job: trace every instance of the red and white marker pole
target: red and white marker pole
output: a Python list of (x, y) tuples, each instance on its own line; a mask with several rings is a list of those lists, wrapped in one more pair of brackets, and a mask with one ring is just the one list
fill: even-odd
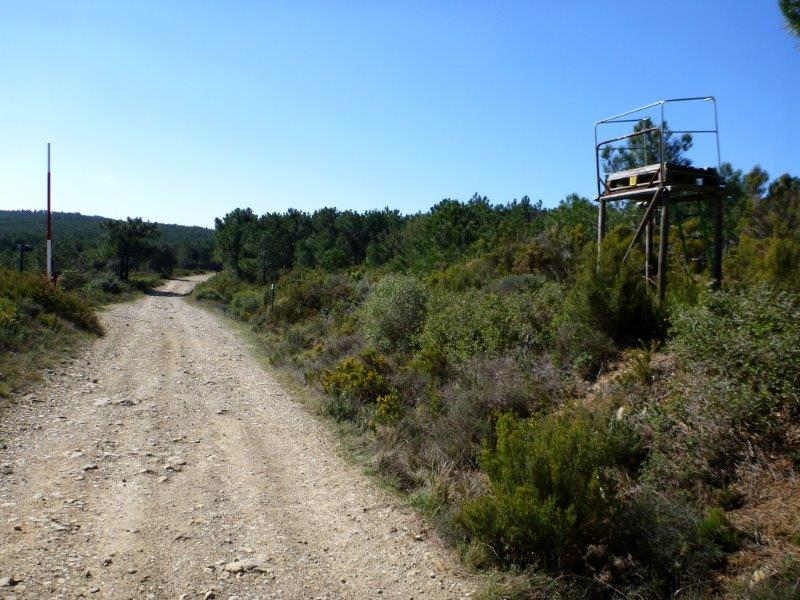
[(50, 153), (50, 142), (47, 145), (47, 221), (46, 244), (46, 254), (47, 276), (49, 281), (53, 281), (54, 276), (53, 267), (52, 236), (51, 213), (51, 176)]

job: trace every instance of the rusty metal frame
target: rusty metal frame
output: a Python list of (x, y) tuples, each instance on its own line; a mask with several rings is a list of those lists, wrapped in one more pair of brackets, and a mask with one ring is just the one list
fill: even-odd
[[(594, 133), (596, 164), (596, 172), (598, 196), (601, 195), (600, 183), (601, 179), (599, 165), (599, 148), (615, 141), (620, 141), (627, 138), (645, 134), (654, 130), (660, 131), (660, 160), (662, 167), (662, 181), (664, 177), (664, 147), (665, 134), (678, 133), (714, 134), (716, 143), (717, 163), (718, 173), (721, 165), (717, 103), (715, 96), (704, 96), (664, 99), (597, 121), (594, 125)], [(666, 128), (665, 106), (672, 103), (682, 103), (684, 102), (711, 102), (713, 108), (714, 128), (701, 130), (670, 130)], [(631, 134), (598, 142), (598, 136), (599, 128), (605, 125), (617, 123), (639, 123), (643, 118), (623, 118), (633, 114), (640, 113), (656, 107), (660, 107), (660, 122), (659, 126)]]
[[(603, 179), (600, 172), (600, 151), (602, 147), (620, 141), (648, 135), (654, 132), (659, 132), (659, 168), (652, 173), (651, 183), (658, 186), (639, 190), (638, 194), (653, 192), (644, 214), (624, 255), (624, 263), (644, 231), (645, 233), (645, 281), (652, 282), (650, 270), (654, 223), (656, 210), (660, 208), (660, 214), (656, 285), (660, 300), (664, 299), (666, 287), (666, 275), (668, 252), (668, 236), (670, 224), (669, 205), (675, 201), (702, 201), (704, 196), (710, 196), (714, 235), (714, 248), (712, 264), (712, 278), (716, 288), (721, 284), (722, 236), (722, 189), (689, 189), (684, 191), (685, 197), (680, 196), (680, 186), (671, 186), (667, 180), (667, 163), (665, 155), (665, 141), (667, 136), (673, 133), (686, 134), (711, 134), (715, 136), (717, 160), (717, 176), (721, 171), (721, 162), (717, 105), (713, 95), (660, 100), (595, 122), (594, 131), (598, 212), (597, 263), (599, 268), (602, 241), (605, 235), (607, 202), (621, 200), (631, 196), (623, 190), (614, 193), (607, 182), (608, 174)], [(714, 129), (671, 130), (666, 127), (665, 108), (667, 104), (681, 102), (712, 102)], [(631, 116), (657, 107), (660, 112), (660, 123), (656, 126), (628, 134), (598, 141), (598, 131), (603, 125), (641, 122), (644, 118), (628, 118)], [(670, 196), (673, 189), (679, 193), (673, 200)], [(658, 183), (654, 181), (656, 172), (660, 175)]]

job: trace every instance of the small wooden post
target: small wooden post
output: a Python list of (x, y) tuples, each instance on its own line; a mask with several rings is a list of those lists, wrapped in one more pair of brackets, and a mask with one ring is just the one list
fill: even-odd
[(713, 233), (712, 281), (713, 289), (720, 289), (722, 278), (722, 263), (723, 241), (723, 200), (721, 194), (715, 194), (711, 199), (711, 206)]
[(659, 299), (662, 303), (665, 297), (666, 289), (668, 262), (669, 217), (669, 194), (665, 189), (661, 199), (661, 217), (659, 235), (658, 274), (657, 286)]

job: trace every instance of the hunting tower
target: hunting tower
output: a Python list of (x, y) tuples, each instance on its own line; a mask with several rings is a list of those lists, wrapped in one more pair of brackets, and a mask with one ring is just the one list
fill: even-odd
[[(659, 297), (662, 301), (666, 292), (670, 223), (670, 207), (678, 203), (707, 203), (711, 214), (713, 242), (711, 273), (714, 286), (718, 287), (721, 281), (722, 239), (722, 202), (723, 194), (719, 172), (720, 158), (716, 99), (711, 96), (662, 100), (595, 122), (595, 148), (598, 201), (598, 262), (606, 227), (606, 211), (609, 202), (628, 201), (637, 203), (645, 209), (623, 259), (624, 263), (644, 232), (644, 277), (648, 284), (656, 286)], [(715, 136), (717, 167), (698, 168), (669, 156), (668, 140), (672, 134), (706, 134)], [(713, 129), (668, 129), (664, 108), (671, 103), (688, 103), (709, 102), (713, 105)], [(601, 154), (604, 148), (620, 142), (628, 144), (625, 150), (630, 156), (641, 157), (636, 166), (615, 171), (611, 168), (601, 174)], [(599, 141), (598, 134), (603, 126), (620, 123), (638, 124), (633, 133)], [(654, 227), (658, 218), (658, 243), (657, 262), (653, 265)], [(647, 111), (660, 113), (654, 124), (652, 120), (645, 121), (642, 115)], [(612, 154), (606, 151), (604, 159)]]

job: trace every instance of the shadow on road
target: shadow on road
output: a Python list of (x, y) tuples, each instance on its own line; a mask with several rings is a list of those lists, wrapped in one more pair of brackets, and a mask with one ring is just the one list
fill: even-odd
[(148, 290), (144, 293), (151, 296), (164, 297), (184, 297), (190, 295), (191, 292), (179, 293), (167, 291), (152, 290)]

